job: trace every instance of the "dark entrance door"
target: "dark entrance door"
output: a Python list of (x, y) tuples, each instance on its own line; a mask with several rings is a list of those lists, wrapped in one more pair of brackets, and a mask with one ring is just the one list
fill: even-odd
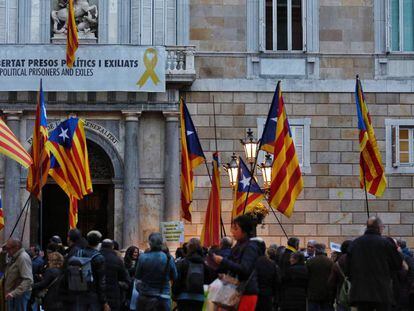
[[(108, 156), (100, 146), (88, 140), (87, 142), (91, 174), (93, 187), (93, 193), (86, 196), (78, 202), (78, 221), (77, 228), (79, 228), (84, 236), (91, 230), (97, 230), (101, 232), (105, 238), (113, 238), (114, 224), (113, 218), (114, 194), (114, 189), (112, 181), (113, 173), (112, 164)], [(43, 226), (42, 235), (43, 247), (46, 247), (49, 240), (53, 235), (59, 235), (66, 243), (66, 237), (69, 227), (69, 201), (67, 196), (60, 187), (50, 179), (48, 183), (43, 189)], [(39, 220), (39, 213), (38, 208), (31, 209), (31, 242), (35, 244), (38, 240)]]

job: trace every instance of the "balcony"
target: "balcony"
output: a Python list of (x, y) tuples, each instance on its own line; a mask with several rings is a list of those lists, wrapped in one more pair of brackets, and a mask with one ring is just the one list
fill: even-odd
[(195, 51), (195, 46), (166, 46), (166, 83), (169, 84), (176, 83), (184, 85), (191, 85), (195, 81), (196, 77), (194, 57)]

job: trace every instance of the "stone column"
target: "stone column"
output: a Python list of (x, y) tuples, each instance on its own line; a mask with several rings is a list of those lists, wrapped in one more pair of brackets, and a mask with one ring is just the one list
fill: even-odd
[[(4, 184), (3, 210), (5, 217), (5, 240), (9, 237), (20, 213), (22, 208), (20, 197), (20, 164), (8, 157), (5, 157), (5, 173)], [(20, 138), (20, 117), (23, 111), (4, 111), (7, 115), (6, 121), (8, 126), (18, 139)], [(14, 232), (13, 236), (20, 239), (23, 222), (23, 216), (18, 226)]]
[(139, 223), (139, 173), (138, 150), (139, 122), (140, 112), (123, 112), (125, 119), (125, 136), (124, 159), (124, 179), (123, 202), (123, 246), (126, 247), (133, 245), (139, 245), (140, 232)]
[(166, 119), (165, 136), (164, 172), (165, 186), (164, 195), (164, 221), (180, 220), (180, 186), (179, 147), (179, 112), (163, 112)]

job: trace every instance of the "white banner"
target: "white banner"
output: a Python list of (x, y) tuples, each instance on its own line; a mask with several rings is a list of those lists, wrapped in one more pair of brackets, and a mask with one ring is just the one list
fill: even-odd
[(159, 47), (114, 45), (80, 45), (76, 53), (76, 60), (72, 69), (66, 67), (66, 45), (0, 45), (0, 91), (37, 91), (39, 87), (39, 82), (42, 77), (44, 91), (119, 91), (142, 92), (165, 92), (165, 47)]

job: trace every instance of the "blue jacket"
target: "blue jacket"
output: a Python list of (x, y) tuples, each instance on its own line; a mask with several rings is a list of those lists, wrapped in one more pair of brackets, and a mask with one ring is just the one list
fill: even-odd
[[(153, 296), (160, 296), (169, 299), (170, 297), (170, 280), (177, 280), (177, 270), (173, 259), (170, 255), (169, 266), (165, 275), (164, 273), (167, 261), (167, 255), (161, 251), (152, 251), (140, 255), (139, 258), (136, 273), (136, 278), (138, 281), (138, 290), (140, 295)], [(160, 293), (161, 286), (162, 289)]]

